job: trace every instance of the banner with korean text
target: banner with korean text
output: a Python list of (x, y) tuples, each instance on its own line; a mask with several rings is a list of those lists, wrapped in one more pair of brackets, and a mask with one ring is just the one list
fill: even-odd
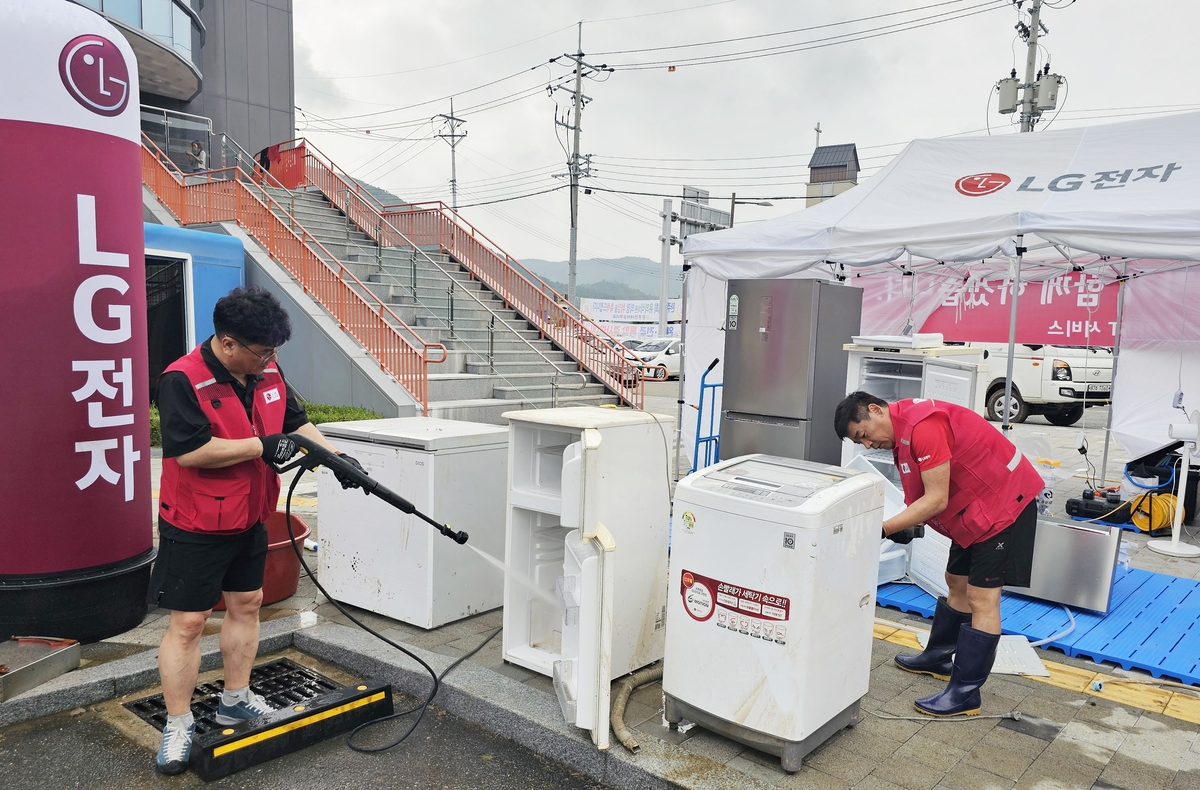
[[(580, 311), (591, 320), (621, 323), (657, 323), (660, 319), (660, 300), (623, 300), (580, 298)], [(677, 322), (682, 319), (680, 299), (668, 299), (668, 321)]]
[[(1074, 272), (1038, 281), (1022, 281), (1020, 285), (1016, 341), (1025, 344), (1087, 345), (1112, 347), (1115, 341), (1118, 283), (1106, 282), (1096, 275), (1083, 272)], [(949, 341), (1008, 343), (1012, 286), (1006, 276), (971, 276), (963, 285), (946, 296), (921, 327), (920, 332), (940, 333)]]

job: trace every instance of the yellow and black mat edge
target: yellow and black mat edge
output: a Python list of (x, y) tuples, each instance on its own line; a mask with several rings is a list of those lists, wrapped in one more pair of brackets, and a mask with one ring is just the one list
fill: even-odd
[(190, 768), (205, 781), (215, 780), (346, 732), (366, 722), (391, 714), (394, 710), (391, 685), (375, 682), (363, 682), (315, 697), (239, 725), (214, 730), (196, 737), (192, 749)]

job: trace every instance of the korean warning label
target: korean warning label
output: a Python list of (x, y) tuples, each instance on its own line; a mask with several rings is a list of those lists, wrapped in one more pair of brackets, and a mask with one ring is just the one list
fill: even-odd
[(716, 626), (740, 634), (779, 644), (786, 644), (787, 626), (790, 610), (790, 602), (788, 598), (727, 583), (685, 570), (682, 574), (680, 591), (686, 611), (694, 619), (702, 622), (713, 619)]

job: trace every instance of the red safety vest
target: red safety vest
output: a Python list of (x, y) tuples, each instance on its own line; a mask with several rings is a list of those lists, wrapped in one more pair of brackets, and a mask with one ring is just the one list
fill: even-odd
[(894, 458), (901, 478), (906, 504), (910, 505), (923, 495), (924, 487), (911, 445), (913, 428), (922, 420), (938, 412), (948, 417), (954, 440), (954, 449), (950, 464), (949, 498), (946, 508), (926, 523), (961, 546), (967, 547), (1010, 526), (1025, 507), (1034, 501), (1045, 484), (1037, 470), (1010, 441), (974, 411), (957, 405), (926, 399), (911, 399), (889, 404), (895, 437)]
[[(175, 458), (164, 458), (160, 487), (160, 512), (167, 522), (181, 529), (193, 532), (234, 533), (246, 530), (276, 511), (280, 487), (279, 475), (261, 459), (257, 458), (226, 467), (210, 469), (180, 466)], [(166, 370), (183, 372), (194, 387), (202, 410), (209, 419), (214, 437), (228, 439), (262, 437), (282, 431), (286, 407), (286, 385), (275, 364), (266, 368), (255, 389), (252, 409), (253, 423), (248, 419), (243, 404), (230, 383), (216, 381), (202, 357), (200, 346), (171, 365)]]

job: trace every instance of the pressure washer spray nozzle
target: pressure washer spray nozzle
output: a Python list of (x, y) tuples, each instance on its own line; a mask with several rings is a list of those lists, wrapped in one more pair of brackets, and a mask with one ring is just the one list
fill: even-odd
[(440, 528), (441, 533), (447, 537), (450, 538), (460, 545), (466, 544), (469, 536), (465, 531), (455, 531), (447, 525), (442, 525)]

